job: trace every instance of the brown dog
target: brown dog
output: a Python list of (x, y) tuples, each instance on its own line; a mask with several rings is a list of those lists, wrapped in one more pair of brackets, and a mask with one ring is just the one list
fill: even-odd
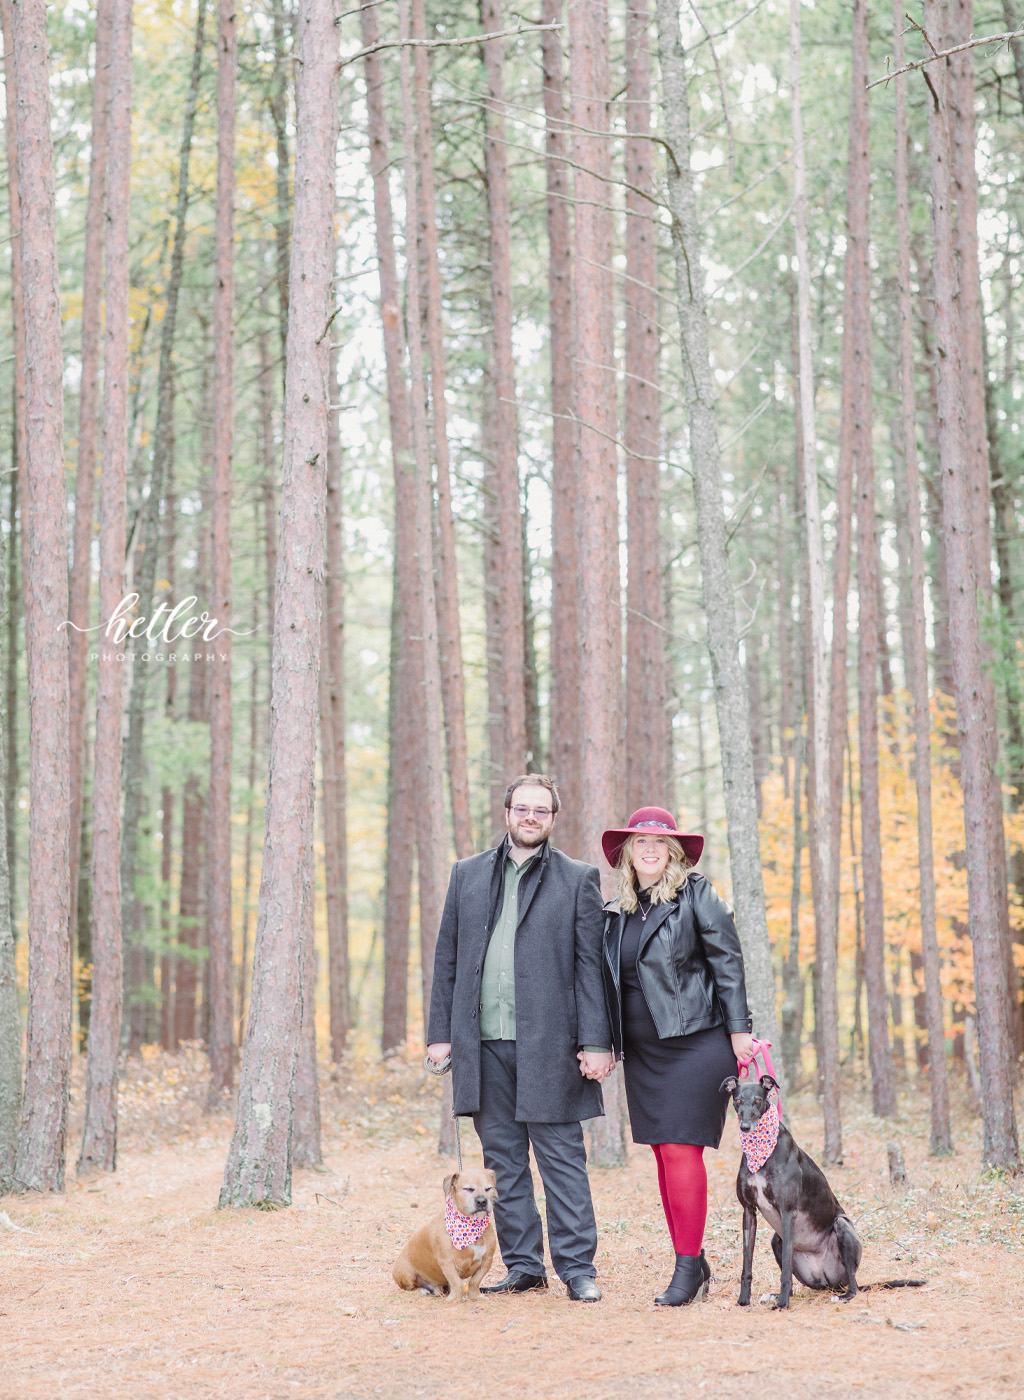
[(496, 1247), (496, 1236), (491, 1216), (493, 1204), (497, 1197), (495, 1172), (479, 1168), (470, 1168), (444, 1178), (445, 1209), (413, 1234), (394, 1265), (393, 1276), (400, 1289), (412, 1291), (418, 1289), (429, 1295), (448, 1295), (450, 1301), (480, 1298), (479, 1285), (491, 1267)]

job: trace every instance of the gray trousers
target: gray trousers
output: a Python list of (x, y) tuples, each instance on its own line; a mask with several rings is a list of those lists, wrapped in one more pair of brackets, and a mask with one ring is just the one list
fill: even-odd
[(496, 1173), (498, 1194), (494, 1221), (503, 1262), (508, 1271), (545, 1275), (542, 1227), (534, 1196), (529, 1157), (531, 1143), (544, 1187), (549, 1246), (554, 1269), (561, 1280), (597, 1276), (593, 1261), (597, 1246), (597, 1233), (587, 1168), (583, 1131), (580, 1122), (524, 1123), (515, 1120), (517, 1074), (515, 1041), (482, 1041), (481, 1046), (481, 1109), (472, 1117), (483, 1148), (485, 1166)]

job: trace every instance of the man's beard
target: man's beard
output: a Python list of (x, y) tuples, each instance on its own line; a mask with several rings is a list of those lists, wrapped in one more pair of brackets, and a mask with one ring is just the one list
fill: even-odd
[(523, 849), (532, 849), (544, 843), (548, 834), (542, 826), (535, 832), (524, 832), (521, 825), (510, 829), (510, 836), (514, 844)]

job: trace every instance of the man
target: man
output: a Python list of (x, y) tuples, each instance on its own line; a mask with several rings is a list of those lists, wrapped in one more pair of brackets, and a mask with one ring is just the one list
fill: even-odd
[(597, 1302), (601, 1296), (593, 1263), (597, 1240), (581, 1121), (603, 1114), (599, 1083), (613, 1067), (601, 969), (603, 910), (598, 872), (594, 867), (572, 860), (549, 844), (560, 802), (553, 780), (533, 773), (513, 780), (505, 793), (506, 836), (498, 847), (454, 864), (436, 947), (428, 1033), (428, 1054), (438, 1064), (451, 1053), (455, 1114), (473, 1117), (487, 1167), (496, 1173), (499, 1198), (494, 1218), (507, 1277), (483, 1292), (514, 1293), (546, 1288), (541, 1221), (535, 1203), (529, 1157), (531, 1143), (545, 1190), (549, 1248), (555, 1270), (573, 1301)]

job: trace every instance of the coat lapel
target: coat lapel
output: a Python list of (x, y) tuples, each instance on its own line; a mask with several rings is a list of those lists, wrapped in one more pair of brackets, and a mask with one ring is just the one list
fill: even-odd
[(638, 961), (642, 954), (644, 949), (658, 929), (672, 911), (679, 907), (677, 898), (653, 907), (644, 925), (637, 953)]
[(619, 987), (620, 977), (620, 955), (622, 938), (628, 916), (619, 908), (614, 924), (610, 926), (605, 945), (605, 955), (615, 986)]

